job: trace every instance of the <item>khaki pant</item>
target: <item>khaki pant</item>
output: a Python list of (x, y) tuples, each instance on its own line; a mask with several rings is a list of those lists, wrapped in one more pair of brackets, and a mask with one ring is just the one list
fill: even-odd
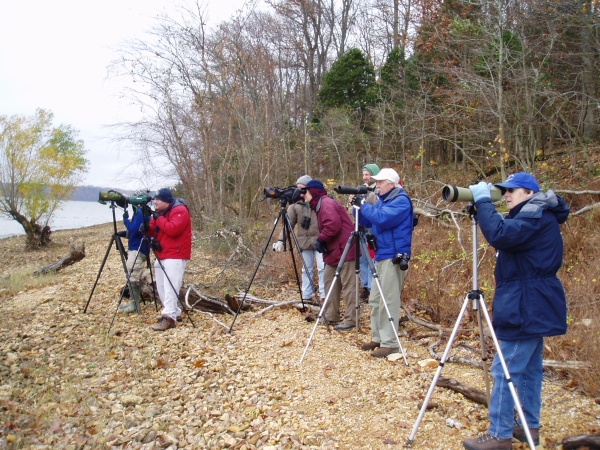
[(394, 328), (393, 329), (385, 307), (382, 303), (381, 295), (374, 279), (369, 299), (369, 304), (371, 308), (371, 321), (372, 341), (381, 343), (381, 347), (388, 348), (394, 348), (398, 347), (397, 335), (394, 330), (398, 331), (399, 319), (401, 304), (401, 297), (402, 287), (407, 271), (401, 271), (399, 265), (392, 264), (392, 258), (376, 262), (377, 273), (390, 315), (393, 319)]
[[(128, 257), (126, 263), (127, 269), (130, 275), (130, 282), (139, 282), (141, 278), (143, 272), (146, 267), (146, 256), (136, 250), (128, 250)], [(135, 265), (133, 264), (135, 260)]]
[(343, 266), (330, 294), (330, 289), (332, 284), (337, 266), (326, 265), (325, 270), (324, 277), (326, 293), (329, 297), (323, 314), (326, 319), (331, 322), (339, 322), (340, 318), (340, 297), (343, 297), (346, 304), (344, 316), (344, 323), (349, 324), (356, 325), (356, 317), (357, 313), (356, 306), (356, 296), (355, 261), (346, 261)]

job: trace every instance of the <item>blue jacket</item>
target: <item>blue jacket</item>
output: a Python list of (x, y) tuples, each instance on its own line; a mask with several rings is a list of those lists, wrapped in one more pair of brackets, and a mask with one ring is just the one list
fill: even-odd
[[(140, 248), (141, 241), (143, 236), (139, 229), (142, 223), (143, 217), (141, 208), (134, 207), (134, 212), (133, 216), (131, 220), (123, 218), (123, 223), (127, 229), (128, 241), (128, 250), (134, 250), (139, 251), (143, 254), (147, 256), (148, 254), (148, 244), (146, 243)], [(150, 218), (146, 216), (146, 225), (148, 225)]]
[(378, 261), (392, 258), (398, 253), (407, 253), (410, 257), (413, 226), (413, 212), (412, 203), (402, 187), (396, 187), (383, 196), (379, 195), (379, 200), (373, 205), (365, 201), (360, 209), (359, 224), (367, 228), (371, 228), (376, 240), (377, 249), (375, 253), (375, 260)]
[(563, 242), (558, 225), (565, 222), (569, 213), (569, 208), (563, 199), (550, 190), (546, 194), (539, 192), (510, 210), (506, 219), (496, 211), (490, 200), (481, 200), (476, 202), (477, 214), (481, 231), (487, 240), (497, 251), (497, 261), (495, 269), (496, 287), (493, 303), (493, 325), (498, 339), (508, 341), (565, 334), (567, 314), (565, 293), (562, 285), (556, 275), (562, 264), (563, 250)]

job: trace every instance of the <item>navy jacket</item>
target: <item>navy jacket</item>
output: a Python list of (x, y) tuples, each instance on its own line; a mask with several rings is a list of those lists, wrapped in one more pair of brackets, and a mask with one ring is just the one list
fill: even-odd
[[(131, 220), (123, 218), (123, 223), (127, 229), (128, 243), (128, 250), (132, 250), (139, 251), (143, 254), (147, 256), (148, 254), (148, 245), (146, 241), (140, 248), (141, 241), (143, 237), (142, 233), (139, 230), (143, 220), (143, 216), (141, 208), (134, 207), (134, 212), (133, 216)], [(149, 221), (149, 217), (146, 217), (146, 226)]]
[(497, 251), (497, 261), (495, 270), (496, 288), (493, 304), (493, 325), (498, 339), (508, 341), (565, 334), (567, 314), (565, 293), (562, 285), (556, 275), (562, 264), (563, 250), (563, 242), (558, 225), (565, 222), (569, 213), (569, 208), (561, 197), (550, 190), (546, 193), (537, 193), (511, 210), (505, 219), (497, 212), (489, 199), (476, 201), (477, 215), (481, 231), (487, 240)]
[(392, 258), (398, 253), (407, 253), (410, 257), (412, 240), (413, 222), (413, 212), (412, 203), (402, 187), (396, 187), (384, 196), (379, 196), (379, 200), (373, 205), (365, 201), (360, 209), (359, 224), (367, 228), (371, 228), (376, 240), (377, 249), (375, 253), (375, 260), (378, 261)]

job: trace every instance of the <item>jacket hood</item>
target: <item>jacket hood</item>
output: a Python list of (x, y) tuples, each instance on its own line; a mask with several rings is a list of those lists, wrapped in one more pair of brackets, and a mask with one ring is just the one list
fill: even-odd
[(533, 195), (523, 206), (518, 213), (521, 217), (540, 218), (544, 210), (547, 210), (553, 213), (557, 217), (557, 221), (561, 224), (565, 222), (569, 214), (570, 210), (563, 198), (555, 194), (552, 190), (549, 190), (545, 193), (539, 192)]

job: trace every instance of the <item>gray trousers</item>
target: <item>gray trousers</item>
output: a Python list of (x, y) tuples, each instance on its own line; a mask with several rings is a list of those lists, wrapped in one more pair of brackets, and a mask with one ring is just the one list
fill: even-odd
[[(377, 272), (382, 291), (396, 330), (398, 330), (400, 310), (401, 306), (401, 297), (402, 287), (407, 271), (401, 271), (399, 265), (392, 264), (392, 259), (387, 259), (376, 262)], [(398, 342), (387, 313), (385, 307), (382, 303), (381, 295), (374, 279), (369, 299), (369, 304), (371, 308), (371, 321), (372, 341), (381, 343), (381, 347), (388, 348), (394, 348), (398, 347)]]

